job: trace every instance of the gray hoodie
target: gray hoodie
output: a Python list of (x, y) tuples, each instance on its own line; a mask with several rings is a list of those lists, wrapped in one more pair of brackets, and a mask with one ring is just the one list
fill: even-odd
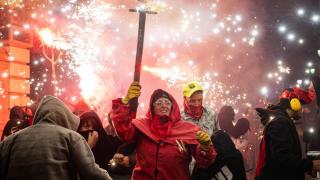
[(17, 133), (6, 138), (0, 145), (0, 180), (9, 179), (40, 180), (79, 180), (79, 173), (84, 179), (93, 180), (107, 180), (111, 179), (108, 173), (96, 164), (92, 153), (84, 138), (76, 132), (80, 122), (78, 117), (72, 114), (70, 110), (66, 107), (62, 101), (52, 96), (46, 96), (41, 101), (34, 118), (33, 126), (20, 131)]

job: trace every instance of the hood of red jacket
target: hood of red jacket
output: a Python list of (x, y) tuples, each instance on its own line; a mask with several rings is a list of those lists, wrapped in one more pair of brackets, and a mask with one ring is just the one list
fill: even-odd
[[(197, 144), (196, 137), (196, 132), (200, 130), (200, 128), (193, 124), (185, 121), (181, 120), (180, 110), (178, 105), (176, 101), (171, 94), (163, 90), (161, 91), (163, 91), (169, 95), (169, 98), (172, 103), (172, 109), (170, 115), (170, 121), (172, 121), (172, 125), (171, 125), (169, 130), (168, 131), (168, 135), (166, 139), (167, 142), (171, 142), (175, 143), (175, 140), (178, 139), (182, 140), (187, 141), (192, 144)], [(155, 136), (155, 135), (151, 133), (150, 128), (150, 122), (151, 124), (153, 119), (152, 110), (152, 101), (154, 97), (154, 93), (153, 93), (150, 99), (149, 108), (145, 118), (141, 119), (134, 119), (133, 122), (134, 126), (150, 138), (156, 141), (157, 141), (161, 140)]]

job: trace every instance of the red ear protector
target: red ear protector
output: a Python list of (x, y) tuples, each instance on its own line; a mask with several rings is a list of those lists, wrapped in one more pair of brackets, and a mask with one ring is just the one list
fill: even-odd
[(293, 89), (291, 88), (287, 88), (289, 89), (284, 90), (281, 96), (281, 98), (287, 99), (289, 100), (290, 108), (294, 111), (299, 111), (301, 109), (302, 105), (296, 94), (295, 94)]

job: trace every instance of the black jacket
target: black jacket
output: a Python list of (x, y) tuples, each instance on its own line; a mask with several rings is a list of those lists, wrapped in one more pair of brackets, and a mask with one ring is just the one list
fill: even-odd
[(302, 156), (299, 138), (295, 125), (286, 112), (286, 111), (279, 106), (274, 106), (264, 114), (263, 118), (269, 117), (270, 119), (265, 125), (264, 133), (260, 148), (259, 157), (257, 167), (256, 180), (304, 180), (304, 173), (312, 169), (313, 165), (311, 159), (302, 159)]
[[(240, 180), (246, 180), (246, 176), (243, 159), (241, 152), (235, 148), (235, 146), (228, 134), (221, 130), (217, 130), (219, 131), (215, 131), (211, 137), (212, 142), (216, 149), (218, 154), (216, 159), (214, 163), (207, 168), (200, 168), (196, 165), (192, 173), (191, 180), (204, 180), (219, 179), (218, 176), (223, 177), (220, 179)], [(226, 178), (232, 173), (232, 178)]]
[(3, 141), (5, 136), (6, 137), (8, 136), (12, 133), (10, 132), (12, 128), (17, 128), (15, 129), (19, 130), (23, 129), (29, 126), (28, 122), (25, 120), (24, 119), (24, 114), (25, 114), (23, 110), (20, 106), (14, 106), (10, 111), (10, 119), (6, 124), (3, 130), (3, 133), (1, 137), (1, 141)]
[[(102, 168), (107, 170), (111, 176), (116, 175), (122, 176), (126, 176), (131, 174), (135, 163), (135, 153), (134, 153), (136, 145), (134, 144), (129, 144), (125, 143), (116, 136), (108, 135), (105, 131), (103, 127), (100, 119), (97, 113), (93, 111), (89, 111), (84, 113), (80, 116), (80, 126), (85, 122), (83, 121), (89, 120), (94, 121), (94, 130), (98, 132), (99, 136), (98, 141), (96, 145), (92, 150), (95, 158), (96, 163)], [(129, 155), (130, 163), (130, 167), (126, 167), (118, 165), (113, 167), (109, 162), (113, 157), (115, 153), (120, 153), (125, 155)], [(85, 131), (80, 133), (87, 141), (89, 132)]]
[[(98, 141), (96, 145), (92, 150), (93, 153), (95, 158), (96, 163), (102, 168), (108, 170), (108, 165), (113, 156), (116, 152), (117, 149), (122, 143), (119, 138), (109, 135), (106, 134), (103, 127), (100, 119), (97, 113), (93, 111), (89, 111), (84, 113), (80, 116), (80, 125), (79, 127), (87, 120), (93, 121), (95, 125), (94, 130), (98, 132), (99, 137)], [(90, 132), (86, 131), (88, 132), (80, 132), (80, 133), (87, 141), (88, 137), (88, 133)]]

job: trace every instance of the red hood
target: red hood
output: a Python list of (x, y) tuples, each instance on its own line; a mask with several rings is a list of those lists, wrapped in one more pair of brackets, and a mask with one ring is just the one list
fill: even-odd
[[(164, 92), (168, 94), (169, 96), (170, 101), (172, 102), (172, 110), (170, 116), (170, 118), (174, 123), (181, 120), (180, 110), (178, 105), (176, 101), (173, 97), (172, 95), (167, 92), (162, 90)], [(155, 95), (155, 94), (154, 92), (151, 96), (149, 103), (149, 108), (146, 115), (147, 119), (152, 119), (152, 113), (151, 111), (152, 107), (152, 103), (153, 105), (152, 101)]]
[[(168, 131), (169, 131), (168, 137), (165, 139), (169, 142), (175, 142), (176, 139), (179, 139), (187, 141), (192, 144), (197, 144), (196, 138), (196, 132), (200, 130), (198, 126), (191, 124), (193, 123), (186, 122), (181, 120), (180, 110), (176, 101), (171, 94), (170, 94), (166, 92), (169, 96), (170, 101), (171, 99), (172, 105), (172, 110), (170, 116), (170, 120), (172, 121), (172, 125)], [(142, 119), (134, 119), (133, 122), (134, 126), (150, 138), (156, 141), (160, 140), (152, 134), (150, 130), (150, 123), (152, 123), (152, 114), (151, 110), (152, 106), (152, 101), (154, 96), (154, 92), (150, 99), (148, 113), (147, 111), (146, 118)]]

